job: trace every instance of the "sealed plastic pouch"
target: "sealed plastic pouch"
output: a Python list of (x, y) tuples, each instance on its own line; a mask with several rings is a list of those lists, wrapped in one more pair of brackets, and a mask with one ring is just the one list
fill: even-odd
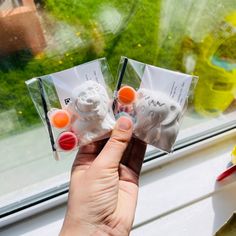
[(112, 94), (110, 88), (112, 84), (113, 80), (105, 58), (101, 58), (69, 69), (47, 75), (42, 76), (26, 81), (31, 97), (38, 112), (49, 133), (50, 140), (56, 159), (58, 159), (58, 151), (70, 151), (75, 149), (80, 146), (105, 138), (110, 132), (114, 126), (115, 120), (112, 110)]
[(115, 93), (115, 98), (113, 106), (115, 117), (118, 118), (123, 115), (130, 116), (134, 123), (134, 135), (148, 144), (150, 144), (164, 151), (169, 152), (172, 150), (174, 144), (179, 131), (180, 123), (183, 116), (189, 95), (192, 93), (197, 81), (197, 77), (165, 69), (160, 68), (123, 57), (121, 60), (118, 72), (118, 80)]

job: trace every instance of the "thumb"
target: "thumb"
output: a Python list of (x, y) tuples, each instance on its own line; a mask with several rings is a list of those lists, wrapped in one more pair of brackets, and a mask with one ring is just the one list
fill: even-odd
[(99, 165), (106, 168), (116, 168), (120, 165), (119, 164), (124, 152), (127, 147), (129, 141), (130, 141), (132, 134), (132, 129), (133, 125), (131, 119), (123, 116), (119, 118), (113, 130), (110, 138), (100, 153), (95, 160), (93, 164), (95, 165)]

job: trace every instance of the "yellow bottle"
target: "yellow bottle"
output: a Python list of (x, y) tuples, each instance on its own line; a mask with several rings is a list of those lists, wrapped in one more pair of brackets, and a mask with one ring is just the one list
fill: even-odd
[(225, 17), (225, 20), (220, 24), (218, 28), (205, 37), (199, 48), (199, 53), (194, 73), (200, 77), (195, 91), (194, 102), (195, 110), (199, 113), (206, 116), (215, 116), (219, 115), (227, 109), (234, 99), (236, 94), (236, 23), (236, 12), (234, 12)]
[(236, 146), (235, 146), (231, 153), (231, 161), (233, 165), (236, 165)]

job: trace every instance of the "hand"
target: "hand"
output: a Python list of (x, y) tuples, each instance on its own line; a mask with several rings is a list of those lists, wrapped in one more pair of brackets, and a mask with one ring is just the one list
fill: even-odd
[(73, 164), (69, 192), (68, 206), (62, 229), (60, 235), (76, 236), (81, 235), (85, 236), (94, 235), (98, 236), (102, 235), (123, 236), (129, 235), (134, 218), (137, 200), (138, 190), (138, 184), (139, 176), (146, 148), (145, 144), (137, 139), (131, 138), (132, 134), (132, 121), (126, 117), (121, 117), (118, 121), (108, 141), (101, 141), (82, 147), (81, 148)]

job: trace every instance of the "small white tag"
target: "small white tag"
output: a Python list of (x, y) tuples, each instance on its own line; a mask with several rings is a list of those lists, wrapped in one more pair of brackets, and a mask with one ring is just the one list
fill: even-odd
[(72, 90), (81, 85), (85, 82), (89, 80), (91, 80), (95, 81), (100, 84), (106, 88), (106, 87), (100, 64), (98, 60), (81, 65), (65, 70), (51, 74), (52, 79), (58, 95), (62, 108), (66, 108), (66, 107), (71, 100), (72, 98)]
[(172, 71), (165, 69), (164, 69), (149, 65), (146, 65), (140, 86), (140, 88), (144, 88), (153, 90), (154, 91), (159, 91), (166, 94), (172, 98), (174, 100), (179, 103), (181, 107), (183, 107), (187, 98), (192, 81), (192, 76), (190, 75)]

